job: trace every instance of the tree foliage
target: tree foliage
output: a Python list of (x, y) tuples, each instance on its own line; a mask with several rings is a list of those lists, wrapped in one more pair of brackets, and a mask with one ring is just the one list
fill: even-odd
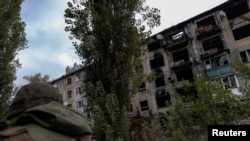
[[(136, 87), (141, 84), (144, 76), (142, 72), (140, 56), (142, 52), (142, 44), (151, 33), (152, 28), (160, 24), (159, 10), (145, 5), (145, 0), (88, 0), (80, 1), (68, 2), (68, 7), (65, 11), (65, 22), (69, 25), (64, 29), (71, 33), (70, 39), (76, 39), (77, 41), (73, 42), (76, 52), (82, 59), (86, 73), (86, 81), (90, 83), (95, 91), (90, 91), (89, 95), (92, 99), (92, 103), (94, 108), (94, 121), (99, 121), (101, 116), (102, 122), (95, 122), (96, 131), (94, 136), (99, 140), (127, 140), (128, 131), (125, 131), (126, 127), (122, 128), (116, 126), (121, 124), (122, 122), (126, 123), (128, 122), (124, 117), (124, 113), (126, 116), (126, 110), (130, 104), (130, 95), (134, 92)], [(104, 103), (103, 101), (108, 98), (112, 98), (112, 102)], [(107, 127), (112, 127), (110, 134), (106, 132)], [(98, 93), (98, 89), (103, 89), (103, 93)], [(111, 106), (113, 104), (117, 105), (112, 110)], [(115, 121), (113, 120), (114, 116), (118, 116)], [(115, 114), (110, 114), (111, 110)], [(149, 28), (145, 28), (147, 24)]]
[(46, 75), (42, 76), (41, 73), (36, 73), (36, 74), (28, 76), (25, 76), (22, 78), (26, 80), (30, 83), (41, 82), (48, 82), (49, 80), (49, 75)]
[(20, 64), (17, 58), (15, 58), (18, 52), (19, 51), (25, 48), (26, 48), (26, 43), (27, 43), (24, 30), (25, 24), (25, 23), (21, 21), (20, 13), (22, 0), (1, 0), (0, 3), (0, 24), (1, 22), (0, 31), (0, 85), (0, 117), (3, 117), (5, 115), (5, 111), (7, 110), (10, 97), (12, 93), (12, 91), (14, 87), (13, 82), (16, 78), (16, 73), (18, 67), (19, 69), (20, 65)]
[[(196, 88), (196, 96), (193, 101), (188, 102), (184, 102), (182, 98), (178, 94), (176, 91), (173, 95), (172, 102), (173, 104), (169, 111), (169, 115), (166, 115), (167, 121), (168, 121), (166, 125), (169, 129), (174, 137), (179, 140), (194, 141), (206, 140), (207, 126), (208, 125), (227, 124), (225, 125), (236, 124), (241, 124), (245, 120), (249, 118), (250, 104), (249, 86), (245, 86), (240, 88), (242, 95), (237, 95), (233, 93), (231, 89), (223, 89), (220, 82), (216, 81), (212, 81), (207, 78), (196, 78), (195, 82), (186, 84), (187, 85), (192, 86)], [(234, 61), (232, 66), (238, 74), (244, 78), (249, 78), (248, 73), (244, 72), (247, 70), (249, 72), (249, 68), (245, 67), (245, 65), (238, 62)]]

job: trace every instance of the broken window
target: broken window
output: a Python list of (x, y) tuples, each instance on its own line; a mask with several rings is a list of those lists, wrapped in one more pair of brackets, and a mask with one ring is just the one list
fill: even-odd
[(157, 78), (156, 77), (155, 83), (156, 87), (159, 87), (167, 85), (165, 83), (165, 81), (163, 71), (160, 69), (156, 69), (158, 70), (155, 70)]
[(145, 111), (149, 109), (148, 105), (148, 101), (146, 99), (145, 101), (141, 101), (140, 103), (141, 111)]
[(243, 63), (247, 63), (250, 62), (250, 49), (246, 50), (241, 52), (239, 52), (240, 58)]
[(180, 60), (184, 60), (184, 62), (188, 62), (189, 60), (189, 56), (188, 51), (185, 47), (185, 49), (178, 51), (172, 53), (173, 58), (173, 62), (176, 62)]
[(145, 91), (146, 90), (145, 86), (145, 82), (143, 82), (140, 87), (139, 90), (139, 92)]
[[(167, 44), (166, 48), (168, 48), (170, 50), (174, 50), (184, 47), (188, 44), (188, 42), (186, 38), (186, 34), (185, 34), (184, 30), (178, 30), (172, 33), (168, 33), (170, 34), (167, 36)], [(173, 47), (175, 48), (172, 48)]]
[(161, 41), (157, 40), (149, 44), (148, 45), (148, 50), (149, 52), (152, 51), (156, 50), (160, 48), (161, 48)]
[(177, 90), (175, 91), (180, 95), (184, 102), (188, 102), (194, 100), (196, 97), (197, 99), (197, 91), (195, 87), (184, 86), (180, 88), (175, 89)]
[(177, 80), (178, 81), (186, 80), (193, 81), (193, 79), (194, 79), (192, 70), (189, 66), (188, 68), (180, 69), (181, 70), (176, 70), (176, 74)]
[(214, 37), (213, 37), (206, 40), (202, 41), (203, 49), (204, 51), (208, 51), (214, 48), (217, 48), (217, 50), (222, 50), (224, 48), (223, 43), (219, 35)]
[(225, 77), (221, 78), (222, 85), (224, 89), (227, 89), (231, 87), (230, 78), (228, 77)]
[(248, 12), (249, 10), (248, 3), (247, 5), (246, 1), (238, 3), (235, 5), (235, 4), (230, 7), (228, 7), (228, 8), (224, 10), (226, 14), (228, 19), (232, 19), (244, 14)]
[(164, 76), (160, 77), (157, 77), (155, 81), (156, 88), (157, 87), (165, 86), (165, 83)]
[(160, 118), (160, 123), (161, 129), (167, 129), (168, 128), (167, 123), (168, 123), (168, 119), (167, 118), (163, 116), (163, 117)]
[(171, 97), (168, 91), (162, 90), (158, 90), (156, 93), (156, 97), (157, 107), (160, 108), (165, 107), (169, 104)]
[(187, 49), (185, 49), (172, 53), (174, 63), (175, 62), (181, 60), (185, 60), (183, 61), (187, 62), (189, 61), (189, 57), (188, 50)]
[(225, 65), (229, 64), (229, 60), (227, 56), (228, 55), (220, 55), (222, 56), (212, 57), (214, 58), (209, 58), (205, 60), (204, 61), (205, 66), (206, 70), (219, 67)]
[(169, 44), (171, 45), (179, 42), (184, 40), (185, 39), (185, 35), (183, 31), (182, 31), (172, 34), (169, 35)]
[(154, 55), (154, 59), (150, 60), (150, 63), (151, 69), (155, 69), (160, 67), (165, 66), (164, 59), (162, 55), (163, 54), (157, 53)]
[(233, 35), (235, 39), (235, 40), (239, 40), (246, 37), (250, 36), (250, 24), (244, 26), (233, 30)]

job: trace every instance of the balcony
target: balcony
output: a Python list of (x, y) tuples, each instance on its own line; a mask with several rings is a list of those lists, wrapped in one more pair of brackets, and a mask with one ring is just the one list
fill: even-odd
[(210, 78), (214, 78), (220, 76), (229, 74), (234, 73), (234, 72), (230, 65), (224, 65), (222, 66), (221, 66), (207, 70), (207, 74)]
[(179, 30), (179, 31), (172, 33), (167, 36), (167, 42), (166, 49), (171, 50), (173, 50), (178, 49), (187, 45), (188, 44), (187, 37), (185, 34), (186, 33), (182, 30)]
[(225, 48), (219, 34), (214, 36), (213, 36), (206, 39), (207, 40), (202, 40), (203, 52), (201, 55), (202, 58), (211, 56), (212, 55), (219, 54), (228, 50), (228, 49)]
[(150, 66), (151, 70), (152, 70), (165, 66), (164, 58), (162, 54), (160, 53), (156, 53), (155, 52), (154, 57), (151, 61), (150, 59)]
[(205, 38), (209, 36), (211, 36), (220, 32), (221, 31), (219, 27), (217, 25), (215, 20), (213, 16), (211, 16), (209, 17), (197, 22), (197, 26), (196, 31), (197, 39), (199, 40)]
[(179, 60), (175, 62), (170, 63), (170, 68), (172, 68), (185, 64), (185, 62), (182, 58), (182, 60)]
[(218, 52), (218, 49), (217, 48), (214, 48), (210, 49), (206, 51), (204, 51), (204, 52), (201, 56), (201, 57), (205, 57), (210, 56)]
[(187, 48), (184, 48), (177, 51), (173, 52), (172, 53), (172, 59), (173, 59), (171, 63), (170, 61), (170, 68), (174, 70), (180, 68), (187, 66), (189, 66), (191, 62), (190, 62), (189, 58), (190, 60), (189, 56), (190, 56)]

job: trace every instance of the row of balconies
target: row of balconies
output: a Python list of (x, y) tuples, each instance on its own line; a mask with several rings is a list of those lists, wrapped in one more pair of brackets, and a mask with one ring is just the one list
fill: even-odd
[[(163, 35), (165, 37), (161, 40), (156, 40), (149, 44), (148, 46), (148, 50), (151, 51), (164, 47), (168, 50), (174, 50), (187, 46), (189, 42), (190, 38), (186, 33), (184, 27), (179, 29), (178, 29), (169, 33), (167, 33)], [(196, 35), (198, 39), (199, 39), (205, 36), (213, 35), (220, 32), (220, 28), (219, 27), (215, 21), (215, 20), (212, 16), (207, 19), (206, 19), (202, 22), (198, 23), (197, 21), (197, 26), (195, 30)]]
[[(209, 56), (203, 56), (200, 61), (203, 62), (203, 66), (205, 70), (211, 78), (220, 75), (233, 72), (229, 65), (230, 59), (229, 60), (229, 55), (230, 51), (228, 50), (224, 50), (220, 52), (215, 52), (216, 50), (215, 48), (215, 51), (210, 50), (213, 54)], [(169, 67), (174, 71), (181, 69), (192, 67), (193, 63), (189, 58), (186, 59), (183, 57), (183, 59), (180, 59), (175, 61), (169, 62)], [(169, 61), (162, 56), (158, 56), (158, 57), (150, 61), (151, 70), (154, 70), (160, 77), (160, 74), (163, 74), (161, 68), (165, 66), (165, 61)], [(181, 56), (185, 56), (186, 55), (179, 55)]]
[[(170, 50), (176, 50), (182, 47), (186, 47), (190, 41), (191, 40), (195, 38), (201, 41), (210, 36), (218, 34), (223, 30), (226, 22), (227, 21), (233, 32), (235, 39), (236, 40), (237, 40), (246, 36), (250, 36), (250, 32), (246, 32), (250, 29), (250, 20), (249, 22), (250, 16), (249, 7), (247, 1), (242, 0), (234, 3), (232, 6), (228, 6), (224, 8), (222, 8), (218, 13), (218, 11), (210, 14), (210, 15), (205, 16), (193, 21), (191, 21), (187, 24), (191, 23), (192, 26), (188, 26), (184, 24), (182, 25), (178, 25), (170, 28), (162, 32), (161, 33), (161, 38), (158, 38), (159, 35), (156, 35), (156, 37), (153, 37), (154, 41), (148, 45), (148, 50), (151, 51), (164, 47), (164, 49)], [(239, 28), (244, 27), (242, 30)]]

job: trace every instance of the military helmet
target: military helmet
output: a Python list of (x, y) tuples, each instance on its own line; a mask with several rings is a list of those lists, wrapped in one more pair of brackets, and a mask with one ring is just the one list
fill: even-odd
[(10, 119), (20, 114), (29, 108), (39, 105), (44, 104), (46, 104), (53, 101), (57, 102), (62, 103), (62, 99), (57, 89), (52, 86), (51, 84), (47, 83), (42, 83), (38, 82), (40, 83), (33, 83), (25, 85), (19, 89), (16, 95), (9, 108), (9, 113), (8, 111), (7, 119)]

